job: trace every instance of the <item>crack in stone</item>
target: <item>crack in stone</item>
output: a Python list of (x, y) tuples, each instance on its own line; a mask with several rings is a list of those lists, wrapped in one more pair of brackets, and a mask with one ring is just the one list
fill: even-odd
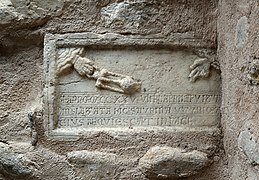
[(82, 79), (80, 79), (80, 80), (68, 82), (62, 83), (58, 83), (58, 85), (66, 85), (71, 84), (78, 83), (82, 81)]

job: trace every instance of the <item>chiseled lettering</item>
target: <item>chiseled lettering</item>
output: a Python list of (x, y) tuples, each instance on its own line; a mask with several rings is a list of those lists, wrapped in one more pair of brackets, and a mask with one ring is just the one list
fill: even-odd
[(220, 113), (220, 105), (221, 97), (220, 95), (206, 94), (177, 94), (169, 93), (165, 94), (153, 93), (138, 94), (133, 96), (129, 96), (118, 94), (104, 94), (100, 95), (84, 93), (73, 94), (66, 93), (68, 94), (61, 94), (60, 98), (59, 113), (59, 118), (58, 127), (77, 127), (81, 126), (90, 127), (117, 127), (146, 126), (183, 126), (190, 125), (197, 122), (200, 122), (202, 117), (217, 118)]
[(96, 115), (99, 114), (98, 107), (94, 107), (93, 110), (92, 114)]
[(78, 104), (82, 103), (87, 104), (119, 104), (131, 102), (132, 103), (153, 103), (157, 104), (170, 103), (178, 104), (176, 103), (215, 103), (220, 102), (221, 97), (220, 95), (204, 94), (166, 94), (152, 93), (142, 94), (138, 96), (134, 96), (116, 95), (95, 95), (87, 94), (83, 93), (85, 94), (70, 95), (72, 94), (61, 94), (60, 98), (60, 102), (62, 103), (69, 104)]
[(165, 117), (157, 118), (157, 125), (160, 126), (173, 126), (177, 125), (179, 126), (186, 125), (190, 124), (190, 118), (187, 116), (173, 116), (169, 117)]
[(118, 120), (116, 117), (115, 121), (115, 125), (122, 125), (122, 121), (119, 117)]
[(148, 126), (150, 125), (150, 118), (146, 117), (137, 117), (135, 118), (129, 119), (129, 125), (132, 126), (145, 126), (143, 125)]
[(59, 123), (59, 127), (66, 127), (67, 126), (66, 121), (64, 118), (60, 118), (59, 121), (58, 125)]
[(62, 116), (85, 116), (98, 115), (98, 116), (111, 114), (109, 115), (126, 115), (130, 116), (147, 115), (155, 115), (176, 114), (209, 114), (213, 115), (214, 114), (218, 114), (220, 110), (219, 106), (205, 105), (198, 105), (200, 104), (194, 105), (176, 105), (172, 104), (171, 106), (118, 106), (114, 105), (114, 107), (107, 106), (93, 107), (86, 106), (72, 107), (61, 107), (59, 110), (59, 115)]
[(172, 107), (168, 106), (166, 107), (165, 108), (164, 114), (165, 113), (166, 114), (170, 114), (171, 112), (171, 108)]
[(84, 124), (84, 120), (79, 118), (60, 118), (59, 121), (59, 127), (74, 127), (83, 126)]
[(193, 102), (196, 103), (216, 103), (220, 102), (221, 96), (219, 95), (194, 95), (194, 97)]

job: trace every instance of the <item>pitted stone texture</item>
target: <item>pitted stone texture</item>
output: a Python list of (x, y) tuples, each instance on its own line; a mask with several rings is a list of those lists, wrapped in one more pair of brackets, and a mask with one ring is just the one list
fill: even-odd
[(96, 163), (94, 164), (101, 163), (101, 164), (105, 163), (109, 164), (110, 163), (117, 163), (116, 160), (118, 157), (114, 154), (111, 153), (95, 152), (84, 150), (80, 151), (76, 151), (70, 152), (67, 154), (68, 161), (77, 165), (87, 164)]
[(105, 0), (101, 1), (97, 0), (73, 0), (73, 2), (66, 6), (61, 16), (58, 16), (50, 20), (45, 28), (48, 32), (55, 33), (80, 32), (86, 32), (107, 33), (112, 32), (124, 34), (140, 34), (144, 35), (157, 34), (172, 36), (178, 39), (179, 36), (187, 39), (204, 40), (209, 47), (216, 46), (216, 23), (215, 23), (217, 12), (216, 14), (217, 1), (213, 0), (191, 1), (185, 1), (179, 0), (173, 1), (143, 0), (117, 1)]
[(33, 162), (24, 155), (19, 153), (13, 152), (13, 148), (12, 148), (8, 145), (4, 143), (0, 143), (0, 174), (10, 178), (27, 178), (32, 175), (33, 171), (35, 171), (35, 166), (37, 166), (37, 164)]
[(45, 22), (45, 18), (46, 18), (52, 15), (56, 15), (60, 14), (62, 7), (63, 9), (64, 1), (62, 0), (47, 0), (43, 1), (37, 0), (2, 0), (0, 6), (0, 24), (8, 24), (15, 21), (17, 22), (22, 21), (31, 22), (36, 24), (39, 25)]
[(32, 170), (25, 164), (26, 160), (24, 156), (22, 155), (17, 154), (13, 153), (9, 153), (5, 152), (7, 153), (1, 153), (0, 156), (0, 173), (3, 174), (9, 175), (15, 177), (27, 177), (31, 175), (32, 174)]
[(187, 152), (184, 150), (179, 148), (165, 147), (161, 147), (157, 146), (150, 149), (139, 161), (139, 167), (142, 172), (149, 178), (166, 179), (174, 179), (191, 176), (199, 172), (205, 167), (209, 165), (209, 161), (206, 154), (202, 152), (198, 151)]
[(131, 26), (138, 27), (146, 21), (149, 17), (146, 11), (151, 9), (147, 9), (148, 4), (141, 1), (139, 2), (128, 2), (123, 1), (118, 3), (113, 3), (108, 6), (102, 8), (101, 11), (102, 18), (103, 18), (106, 24), (106, 26), (110, 26), (110, 25), (114, 26), (119, 25), (126, 25)]
[(0, 6), (0, 20), (1, 24), (4, 24), (9, 23), (9, 22), (17, 17), (18, 19), (18, 14), (13, 6), (12, 2), (10, 1), (12, 0), (2, 0)]
[(70, 179), (83, 180), (79, 177), (78, 177), (67, 161), (65, 156), (59, 155), (44, 148), (40, 147), (35, 148), (30, 145), (30, 143), (19, 142), (15, 142), (3, 143), (0, 142), (0, 180), (23, 179), (37, 180), (42, 179), (53, 179), (57, 180)]
[(10, 149), (9, 145), (5, 143), (1, 142), (0, 143), (0, 151), (1, 153), (9, 151)]
[(136, 168), (134, 168), (134, 164), (138, 163), (137, 162), (137, 158), (120, 157), (120, 156), (112, 153), (108, 153), (104, 152), (96, 151), (80, 150), (82, 151), (74, 151), (67, 153), (67, 157), (68, 161), (69, 162), (74, 166), (80, 175), (83, 179), (128, 179), (130, 178), (145, 179), (145, 178), (141, 172)]
[(259, 164), (259, 143), (258, 145), (257, 140), (252, 133), (247, 130), (246, 131), (242, 131), (239, 136), (238, 141), (239, 148), (243, 151), (251, 162), (253, 164)]

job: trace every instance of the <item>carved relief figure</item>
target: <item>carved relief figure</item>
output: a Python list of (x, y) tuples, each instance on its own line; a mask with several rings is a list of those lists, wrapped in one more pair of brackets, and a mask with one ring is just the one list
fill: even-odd
[(121, 93), (130, 94), (132, 94), (140, 90), (141, 86), (141, 82), (137, 81), (133, 77), (117, 73), (112, 72), (105, 69), (101, 69), (95, 65), (94, 61), (91, 60), (85, 57), (83, 57), (84, 49), (85, 48), (66, 48), (60, 55), (57, 62), (57, 72), (58, 74), (62, 74), (62, 72), (68, 68), (74, 67), (75, 70), (79, 75), (87, 77), (87, 78), (96, 80), (96, 87)]
[(194, 61), (194, 62), (190, 67), (191, 71), (188, 77), (189, 77), (191, 82), (195, 82), (198, 79), (202, 77), (208, 77), (210, 72), (210, 63), (208, 59), (206, 58), (199, 58)]
[(194, 50), (195, 54), (200, 57), (196, 59), (190, 67), (190, 73), (188, 77), (189, 77), (190, 82), (195, 82), (196, 80), (209, 77), (210, 72), (212, 67), (218, 70), (220, 69), (219, 64), (217, 60), (215, 52), (211, 50), (203, 49), (198, 49)]

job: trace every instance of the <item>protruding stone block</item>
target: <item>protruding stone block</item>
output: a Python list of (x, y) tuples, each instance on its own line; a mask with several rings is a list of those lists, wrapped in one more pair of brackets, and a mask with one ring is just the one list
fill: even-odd
[(34, 166), (37, 164), (33, 162), (24, 155), (25, 154), (20, 154), (12, 151), (12, 147), (7, 144), (3, 143), (0, 142), (0, 174), (3, 174), (5, 177), (10, 178), (27, 178), (32, 175), (32, 174), (35, 170)]
[(202, 170), (205, 167), (209, 165), (209, 160), (206, 154), (200, 151), (196, 151), (186, 152), (184, 149), (168, 147), (161, 147), (157, 146), (150, 149), (139, 161), (139, 167), (142, 172), (149, 178), (166, 179), (170, 178), (171, 179), (175, 179), (183, 177), (187, 177), (195, 174)]
[(252, 133), (247, 130), (246, 131), (242, 131), (239, 136), (238, 141), (239, 148), (242, 150), (251, 162), (251, 163), (255, 164), (259, 164), (259, 143), (258, 145), (257, 140)]

